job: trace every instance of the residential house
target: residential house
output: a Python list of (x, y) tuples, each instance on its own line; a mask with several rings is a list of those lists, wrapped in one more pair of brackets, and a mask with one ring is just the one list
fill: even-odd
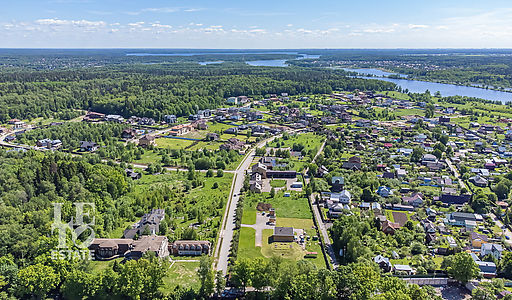
[(207, 241), (189, 240), (178, 240), (169, 245), (169, 251), (171, 255), (182, 256), (192, 256), (209, 255), (211, 250), (211, 242)]
[(61, 140), (58, 140), (44, 139), (36, 142), (36, 144), (38, 147), (42, 147), (50, 149), (56, 149), (62, 146), (62, 144)]
[(149, 252), (155, 253), (156, 257), (165, 257), (169, 255), (168, 240), (166, 236), (144, 236), (138, 240), (134, 240), (130, 238), (122, 239), (94, 239), (88, 248), (93, 251), (96, 259), (110, 259), (118, 257), (127, 257), (136, 259), (140, 258), (145, 254)]
[(413, 275), (414, 273), (414, 271), (411, 266), (407, 265), (403, 265), (395, 264), (393, 267), (393, 269), (396, 274), (400, 274)]
[(381, 229), (384, 233), (393, 235), (394, 234), (396, 230), (400, 228), (400, 224), (392, 222), (388, 220), (385, 220), (385, 221), (381, 223)]
[(471, 242), (472, 247), (480, 249), (481, 248), (483, 244), (488, 242), (488, 236), (483, 234), (480, 234), (475, 232), (471, 232), (469, 238)]
[(357, 156), (353, 156), (349, 158), (348, 161), (343, 163), (342, 168), (346, 169), (355, 170), (360, 170), (361, 168), (361, 158)]
[(194, 128), (192, 124), (182, 124), (174, 126), (170, 129), (170, 135), (175, 136), (180, 136), (188, 133), (194, 130)]
[(415, 207), (419, 207), (423, 205), (424, 202), (423, 197), (424, 197), (422, 193), (414, 193), (409, 197), (403, 197), (402, 200), (404, 204), (406, 204), (411, 205)]
[(331, 186), (332, 184), (331, 191), (334, 192), (340, 192), (342, 189), (343, 191), (344, 183), (344, 177), (340, 176), (333, 176), (331, 180)]
[(450, 205), (454, 204), (457, 205), (461, 205), (469, 202), (471, 198), (471, 195), (463, 194), (465, 195), (456, 195), (446, 194), (442, 194), (439, 198), (438, 200), (440, 201), (444, 204)]
[(205, 138), (208, 141), (215, 141), (219, 139), (221, 137), (216, 133), (209, 132), (209, 134), (208, 132)]
[(373, 259), (376, 264), (379, 265), (380, 269), (384, 271), (385, 272), (390, 272), (392, 269), (392, 264), (391, 264), (389, 259), (382, 256), (382, 255), (378, 255)]
[(503, 251), (503, 247), (501, 245), (493, 243), (483, 243), (480, 250), (480, 256), (483, 257), (490, 254), (498, 260), (500, 259)]
[(159, 226), (161, 222), (165, 217), (165, 210), (161, 209), (154, 209), (150, 212), (142, 216), (140, 221), (134, 224), (131, 229), (126, 229), (122, 235), (126, 238), (133, 238), (138, 235), (141, 236), (145, 231), (149, 233), (149, 235), (156, 235), (159, 231)]
[(122, 138), (125, 139), (131, 139), (135, 137), (136, 135), (136, 130), (132, 128), (128, 128), (124, 129), (121, 135)]
[(344, 190), (339, 193), (331, 193), (330, 200), (337, 203), (348, 204), (350, 204), (351, 200), (351, 195), (349, 191), (348, 190)]
[(86, 152), (84, 151), (90, 152), (94, 152), (97, 150), (98, 150), (99, 145), (97, 143), (88, 141), (80, 141), (80, 150)]
[(466, 221), (469, 221), (482, 222), (483, 220), (482, 216), (478, 214), (459, 212), (454, 212), (452, 213), (447, 215), (447, 220), (449, 225), (456, 226), (464, 226), (466, 225)]
[(390, 188), (385, 186), (381, 186), (377, 189), (376, 193), (382, 197), (388, 197), (393, 194)]
[(488, 183), (487, 179), (484, 178), (479, 175), (475, 175), (477, 176), (470, 177), (469, 180), (472, 183), (476, 186), (479, 187), (487, 187)]
[(151, 135), (144, 135), (143, 137), (139, 139), (139, 146), (145, 147), (150, 146), (155, 144), (155, 137)]
[(476, 254), (472, 253), (470, 253), (470, 254), (472, 258), (479, 268), (480, 270), (480, 274), (485, 278), (495, 278), (497, 274), (497, 268), (494, 262), (489, 262), (481, 261), (481, 260)]
[(155, 254), (155, 257), (165, 257), (169, 256), (168, 241), (167, 236), (159, 236), (154, 235), (150, 236), (144, 236), (137, 240), (132, 243), (132, 248), (130, 252), (124, 255), (133, 258), (138, 259), (142, 257), (145, 253), (151, 252)]
[(135, 172), (134, 170), (130, 169), (125, 169), (125, 170), (127, 177), (132, 178), (134, 180), (140, 179), (141, 177), (141, 173)]
[(164, 121), (168, 124), (173, 124), (177, 122), (177, 118), (176, 115), (165, 115), (164, 117)]
[(132, 247), (134, 240), (132, 239), (115, 239), (101, 238), (97, 238), (92, 240), (91, 244), (89, 246), (89, 250), (94, 251), (94, 257), (97, 259), (108, 259), (118, 257), (123, 257)]
[(124, 122), (124, 118), (120, 115), (110, 114), (105, 116), (105, 121), (120, 123), (122, 123)]
[(237, 97), (229, 97), (226, 102), (229, 104), (237, 105), (238, 104), (238, 100)]
[(251, 181), (249, 187), (250, 191), (257, 193), (262, 193), (262, 188), (263, 190), (262, 183), (257, 181), (253, 181), (252, 183)]

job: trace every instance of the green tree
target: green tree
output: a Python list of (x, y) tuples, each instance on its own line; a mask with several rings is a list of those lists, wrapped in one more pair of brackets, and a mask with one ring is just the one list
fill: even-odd
[(59, 276), (52, 267), (48, 266), (38, 263), (39, 264), (31, 265), (19, 270), (18, 274), (19, 282), (19, 286), (22, 293), (26, 295), (32, 295), (39, 299), (44, 298), (48, 292), (52, 290), (56, 287), (60, 280)]
[(215, 290), (217, 294), (217, 295), (221, 295), (221, 294), (225, 288), (226, 282), (226, 281), (221, 270), (220, 270), (216, 272), (215, 281)]
[(200, 265), (198, 269), (198, 276), (200, 280), (201, 287), (200, 288), (200, 295), (207, 299), (213, 292), (215, 287), (214, 278), (214, 272), (212, 268), (212, 262), (210, 257), (205, 255), (201, 257), (200, 261)]
[(512, 279), (512, 252), (504, 252), (502, 257), (498, 265), (498, 270), (500, 275), (508, 279)]
[(411, 161), (416, 162), (422, 161), (421, 160), (423, 156), (424, 152), (424, 150), (423, 149), (419, 147), (415, 147), (414, 149), (413, 147), (413, 151), (411, 155)]
[(247, 259), (238, 259), (234, 265), (233, 267), (232, 274), (232, 279), (235, 286), (241, 288), (245, 291), (246, 287), (250, 285), (251, 283), (251, 279), (253, 271), (251, 262)]
[(463, 283), (464, 284), (477, 277), (479, 273), (479, 269), (477, 265), (472, 258), (470, 254), (465, 252), (461, 252), (449, 257), (446, 266), (446, 270), (449, 275), (453, 278)]

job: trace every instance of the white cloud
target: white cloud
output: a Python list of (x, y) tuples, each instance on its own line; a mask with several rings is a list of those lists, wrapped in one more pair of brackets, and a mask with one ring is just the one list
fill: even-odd
[(45, 25), (58, 25), (56, 26), (65, 25), (70, 25), (86, 27), (92, 27), (105, 26), (106, 22), (102, 21), (98, 21), (78, 20), (71, 20), (51, 19), (40, 19), (35, 21), (36, 24)]
[(409, 24), (408, 27), (410, 29), (424, 29), (430, 27), (427, 25), (413, 24)]
[(166, 25), (157, 23), (153, 23), (151, 26), (155, 28), (166, 29), (170, 29), (173, 27), (170, 25)]

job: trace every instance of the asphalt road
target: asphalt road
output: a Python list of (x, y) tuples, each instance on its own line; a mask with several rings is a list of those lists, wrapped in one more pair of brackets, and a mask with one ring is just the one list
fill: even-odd
[(227, 274), (229, 257), (232, 239), (233, 239), (233, 233), (235, 229), (235, 212), (240, 197), (240, 193), (244, 182), (246, 172), (250, 169), (251, 164), (254, 158), (256, 149), (265, 146), (265, 145), (281, 135), (277, 135), (259, 143), (247, 154), (234, 173), (235, 173), (232, 184), (226, 211), (224, 215), (218, 242), (214, 253), (216, 258), (218, 258), (216, 268), (222, 271), (224, 276)]

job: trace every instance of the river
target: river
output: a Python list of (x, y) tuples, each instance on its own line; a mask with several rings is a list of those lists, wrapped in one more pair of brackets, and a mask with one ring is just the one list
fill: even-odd
[(512, 102), (512, 93), (480, 88), (439, 83), (405, 79), (398, 79), (383, 77), (381, 76), (398, 75), (404, 77), (406, 75), (391, 73), (376, 69), (352, 69), (344, 68), (344, 70), (348, 71), (377, 76), (378, 77), (359, 76), (360, 78), (371, 79), (375, 79), (392, 82), (399, 86), (404, 90), (408, 90), (414, 93), (422, 93), (428, 90), (433, 94), (438, 91), (440, 92), (442, 96), (463, 96), (479, 98), (496, 101), (500, 101), (503, 103)]

